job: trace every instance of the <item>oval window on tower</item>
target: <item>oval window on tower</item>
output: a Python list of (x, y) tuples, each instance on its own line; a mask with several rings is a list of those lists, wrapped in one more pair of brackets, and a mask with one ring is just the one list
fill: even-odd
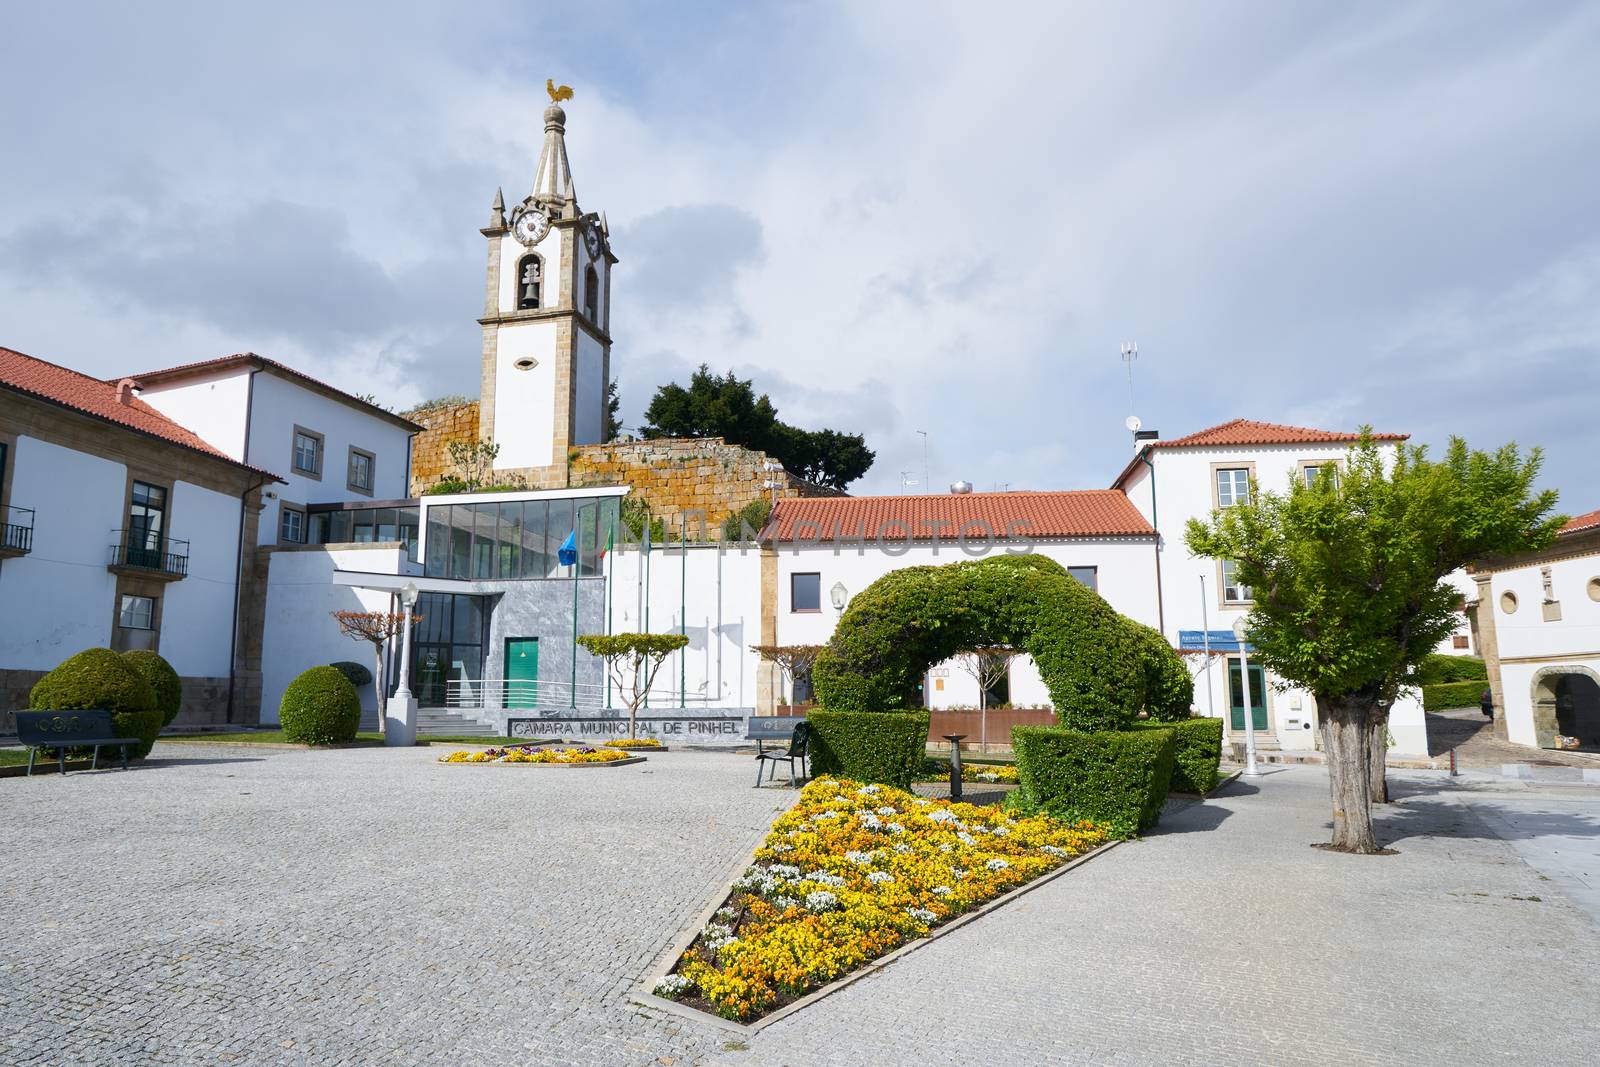
[(534, 368), (538, 365), (537, 360), (531, 357), (523, 357), (514, 362), (514, 367), (519, 370), (530, 370)]

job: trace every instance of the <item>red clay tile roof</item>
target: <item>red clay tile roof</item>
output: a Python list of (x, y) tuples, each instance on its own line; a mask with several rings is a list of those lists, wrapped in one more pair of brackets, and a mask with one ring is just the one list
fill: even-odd
[(782, 499), (777, 503), (762, 533), (763, 540), (775, 537), (780, 541), (832, 541), (837, 536), (867, 540), (930, 540), (936, 529), (941, 540), (954, 540), (964, 528), (969, 541), (981, 542), (991, 530), (994, 538), (1150, 537), (1155, 532), (1123, 493), (1111, 489), (1049, 492), (1024, 492)]
[(1595, 510), (1572, 518), (1562, 527), (1559, 533), (1564, 534), (1573, 533), (1594, 528), (1600, 527), (1600, 510)]
[(0, 386), (42, 399), (189, 449), (237, 467), (281, 481), (276, 475), (234, 460), (192, 432), (136, 397), (125, 403), (118, 400), (118, 383), (102, 381), (69, 369), (0, 346)]
[(137, 382), (152, 384), (216, 370), (248, 365), (261, 369), (268, 369), (307, 385), (319, 392), (416, 433), (421, 432), (426, 428), (401, 416), (321, 381), (277, 361), (249, 352), (245, 352), (153, 371), (130, 376)]
[[(1236, 419), (1177, 438), (1150, 441), (1141, 446), (1155, 449), (1170, 448), (1347, 443), (1359, 440), (1359, 432), (1329, 431), (1244, 419)], [(1119, 487), (1139, 462), (1137, 452), (1113, 482), (1113, 487)], [(1384, 433), (1374, 432), (1373, 439), (1380, 441), (1399, 441), (1409, 439), (1409, 434)]]

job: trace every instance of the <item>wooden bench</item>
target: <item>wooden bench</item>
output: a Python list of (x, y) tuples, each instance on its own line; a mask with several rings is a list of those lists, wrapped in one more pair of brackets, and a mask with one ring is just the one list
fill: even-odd
[[(775, 774), (777, 762), (789, 761), (791, 782), (796, 782), (796, 761), (803, 777), (806, 769), (805, 762), (808, 746), (808, 724), (804, 716), (753, 716), (748, 719), (746, 740), (755, 740), (758, 744), (757, 760), (758, 764), (757, 788), (761, 783), (763, 772), (770, 764), (771, 774)], [(768, 741), (787, 744), (782, 750), (769, 751), (764, 747)]]
[(72, 747), (93, 747), (91, 769), (97, 769), (100, 747), (120, 746), (124, 770), (129, 769), (128, 747), (142, 744), (140, 738), (117, 737), (111, 712), (102, 710), (47, 711), (17, 711), (15, 715), (19, 742), (29, 747), (28, 775), (32, 774), (35, 756), (40, 749), (57, 751), (60, 773), (65, 774), (66, 750)]

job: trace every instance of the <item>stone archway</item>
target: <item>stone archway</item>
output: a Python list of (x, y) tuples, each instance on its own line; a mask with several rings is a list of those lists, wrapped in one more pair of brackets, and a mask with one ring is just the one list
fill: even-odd
[(1543, 668), (1534, 675), (1531, 684), (1532, 713), (1536, 744), (1542, 748), (1555, 748), (1556, 735), (1577, 736), (1583, 749), (1600, 750), (1600, 675), (1590, 668), (1579, 665), (1558, 665)]

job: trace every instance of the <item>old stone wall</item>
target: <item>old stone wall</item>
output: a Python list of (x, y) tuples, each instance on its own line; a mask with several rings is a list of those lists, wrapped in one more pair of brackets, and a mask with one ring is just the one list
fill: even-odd
[(454, 473), (448, 447), (452, 441), (473, 441), (479, 436), (479, 405), (476, 400), (461, 403), (405, 413), (405, 417), (425, 427), (424, 431), (416, 435), (413, 441), (410, 494), (417, 496), (446, 476)]
[(778, 482), (778, 498), (845, 495), (838, 491), (821, 487), (783, 472), (771, 473), (763, 469), (769, 458), (765, 453), (729, 444), (720, 438), (664, 438), (578, 447), (571, 452), (567, 484), (576, 487), (626, 484), (647, 502), (653, 516), (664, 520), (671, 529), (685, 513), (703, 513), (709, 538), (718, 538), (722, 519), (762, 496), (770, 497), (773, 491), (762, 488), (768, 479)]

